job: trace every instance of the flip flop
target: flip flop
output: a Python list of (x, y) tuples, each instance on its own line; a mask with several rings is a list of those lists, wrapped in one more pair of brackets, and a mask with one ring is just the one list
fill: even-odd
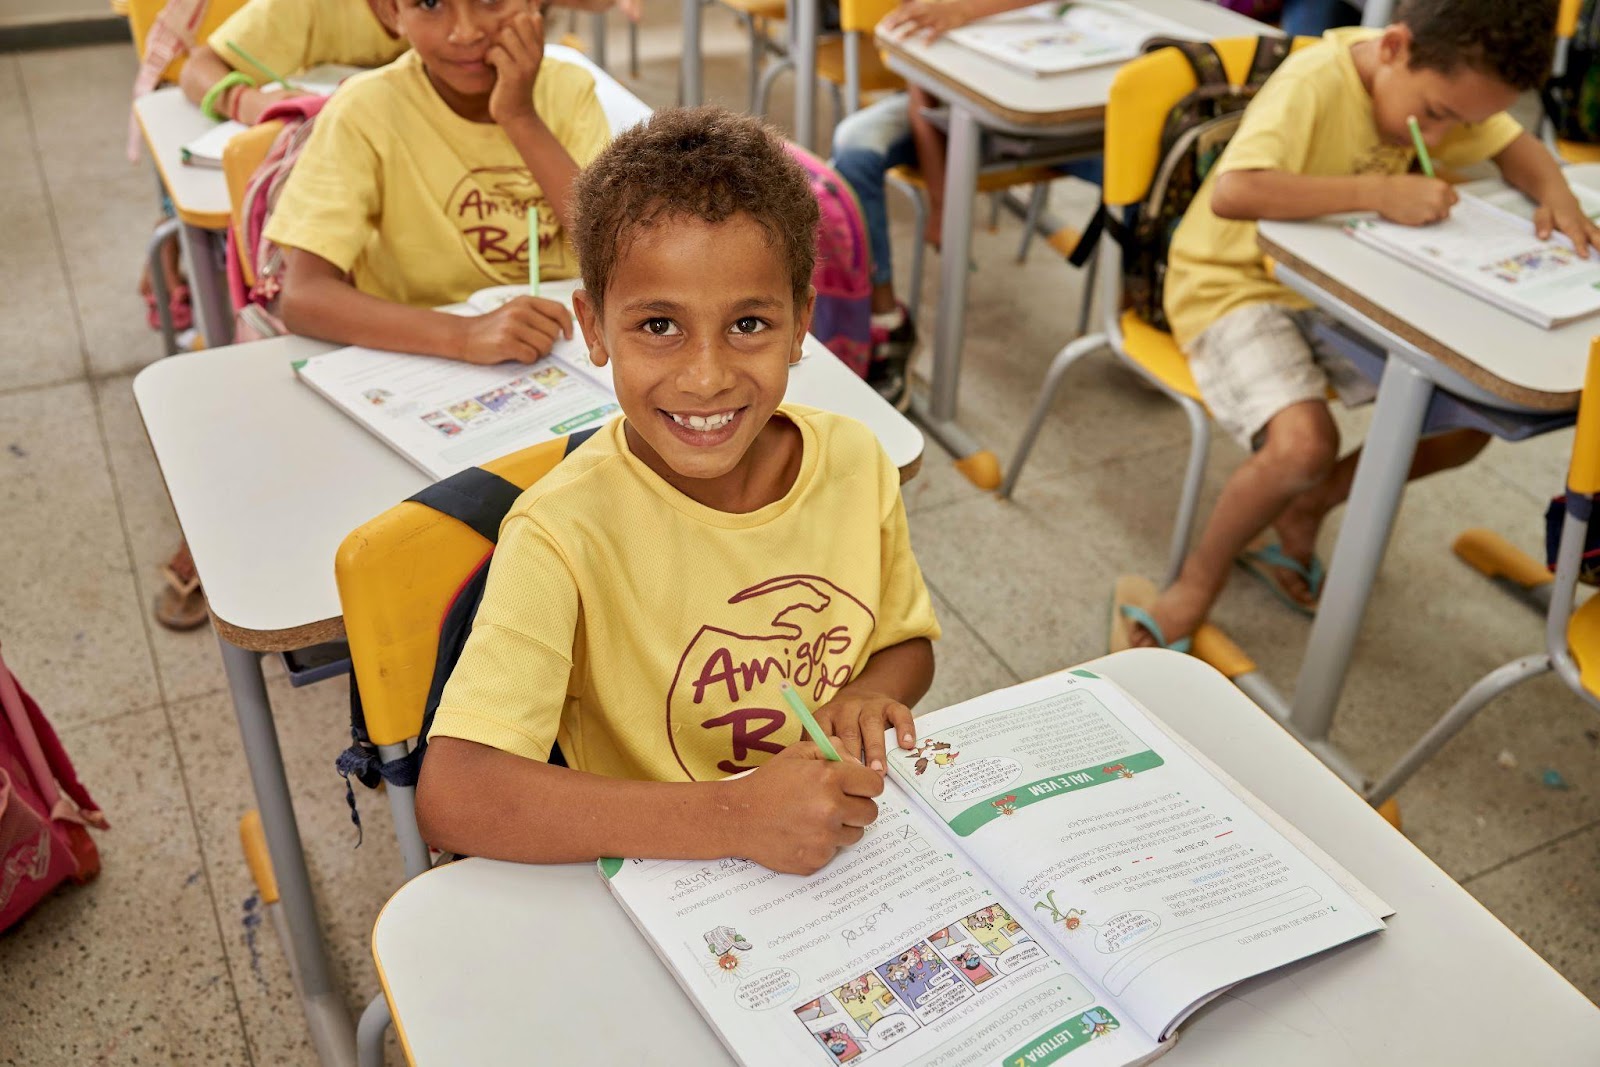
[(159, 624), (168, 629), (181, 632), (196, 629), (208, 620), (208, 606), (186, 544), (183, 544), (161, 571), (165, 583), (154, 597), (154, 615)]
[(1264, 584), (1273, 595), (1290, 608), (1307, 617), (1314, 617), (1316, 609), (1297, 600), (1284, 589), (1273, 574), (1271, 569), (1287, 570), (1305, 581), (1312, 597), (1319, 600), (1326, 570), (1319, 558), (1313, 556), (1308, 566), (1286, 555), (1278, 544), (1266, 538), (1261, 538), (1251, 544), (1234, 562)]
[(1145, 629), (1156, 641), (1159, 647), (1181, 653), (1189, 653), (1192, 647), (1192, 637), (1184, 637), (1169, 643), (1150, 611), (1159, 595), (1154, 583), (1142, 576), (1125, 575), (1118, 578), (1113, 590), (1109, 645), (1109, 652), (1117, 652), (1133, 647), (1132, 631), (1135, 624)]

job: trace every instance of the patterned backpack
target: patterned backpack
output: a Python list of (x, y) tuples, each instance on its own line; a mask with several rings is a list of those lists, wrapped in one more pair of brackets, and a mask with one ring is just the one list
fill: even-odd
[(1102, 204), (1070, 258), (1073, 267), (1084, 266), (1105, 229), (1122, 245), (1123, 288), (1130, 306), (1148, 323), (1162, 329), (1169, 329), (1163, 306), (1164, 281), (1172, 236), (1210, 171), (1239, 127), (1246, 106), (1291, 50), (1291, 42), (1283, 37), (1259, 37), (1245, 84), (1230, 84), (1222, 59), (1209, 43), (1158, 39), (1147, 45), (1146, 51), (1174, 47), (1189, 61), (1198, 86), (1170, 109), (1163, 126), (1156, 170), (1144, 201), (1133, 206), (1122, 220), (1113, 219)]
[(0, 659), (0, 931), (12, 926), (57, 886), (67, 880), (79, 884), (92, 880), (100, 870), (99, 854), (85, 827), (107, 828), (107, 822), (77, 778), (66, 753), (40, 709)]
[(784, 146), (808, 174), (820, 211), (815, 263), (812, 282), (817, 294), (810, 332), (855, 373), (865, 378), (871, 356), (871, 290), (869, 249), (863, 213), (851, 187), (822, 160), (790, 142)]

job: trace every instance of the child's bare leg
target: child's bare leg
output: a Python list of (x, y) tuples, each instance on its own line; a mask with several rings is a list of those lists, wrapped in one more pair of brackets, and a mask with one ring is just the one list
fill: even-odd
[(929, 218), (923, 238), (937, 248), (942, 243), (942, 217), (946, 164), (945, 134), (923, 117), (923, 109), (938, 106), (938, 99), (920, 87), (913, 85), (909, 89), (910, 124), (919, 167), (924, 179), (930, 206)]
[[(1197, 544), (1185, 560), (1178, 579), (1159, 596), (1151, 613), (1169, 642), (1191, 635), (1202, 623), (1222, 589), (1236, 556), (1298, 496), (1327, 479), (1337, 455), (1338, 432), (1325, 401), (1308, 399), (1292, 405), (1271, 418), (1265, 430), (1265, 443), (1229, 478)], [(1135, 646), (1156, 644), (1153, 635), (1135, 625), (1131, 641)]]
[[(1282, 551), (1291, 558), (1306, 564), (1311, 560), (1321, 525), (1329, 513), (1348, 499), (1361, 450), (1356, 449), (1338, 461), (1325, 481), (1301, 494), (1274, 523)], [(1408, 475), (1411, 480), (1463, 465), (1478, 455), (1490, 440), (1489, 435), (1475, 430), (1455, 430), (1419, 441)], [(1298, 574), (1284, 570), (1278, 572), (1277, 579), (1286, 592), (1308, 604), (1312, 603), (1309, 588)]]

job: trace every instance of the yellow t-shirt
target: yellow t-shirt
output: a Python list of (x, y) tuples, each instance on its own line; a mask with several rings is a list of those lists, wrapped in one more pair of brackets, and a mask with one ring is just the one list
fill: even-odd
[(700, 505), (670, 486), (630, 452), (618, 417), (521, 496), (505, 520), (473, 630), (443, 694), (429, 737), (456, 736), (543, 761), (557, 740), (570, 766), (611, 777), (662, 781), (713, 780), (760, 764), (803, 733), (778, 691), (785, 678), (813, 708), (825, 703), (878, 650), (918, 637), (938, 638), (939, 628), (909, 538), (897, 472), (869, 429), (850, 418), (785, 404), (778, 413), (798, 425), (804, 442), (800, 473), (784, 498), (750, 514), (728, 514)]
[[(411, 51), (389, 66), (348, 79), (324, 107), (271, 215), (264, 236), (280, 245), (310, 251), (349, 273), (358, 290), (397, 302), (425, 308), (460, 301), (480, 288), (528, 281), (528, 212), (536, 209), (541, 277), (560, 279), (577, 275), (577, 257), (551, 206), (505, 132), (497, 124), (472, 122), (454, 113), (431, 86), (418, 54)], [(610, 126), (596, 96), (592, 75), (580, 66), (545, 58), (534, 86), (534, 107), (580, 168), (586, 166), (610, 140)]]
[[(1351, 28), (1330, 30), (1323, 42), (1290, 55), (1250, 104), (1237, 131), (1181, 221), (1172, 241), (1164, 290), (1165, 308), (1175, 341), (1185, 347), (1222, 316), (1247, 304), (1267, 302), (1294, 307), (1309, 306), (1302, 297), (1268, 277), (1254, 222), (1218, 218), (1210, 208), (1216, 177), (1229, 171), (1274, 170), (1314, 176), (1338, 176), (1405, 173), (1416, 157), (1412, 146), (1383, 143), (1374, 122), (1371, 97), (1363, 85), (1350, 52), (1351, 45), (1381, 34), (1379, 29)], [(1456, 127), (1432, 156), (1446, 165), (1463, 166), (1494, 157), (1519, 136), (1523, 127), (1503, 112), (1480, 124)]]
[(230, 40), (278, 74), (287, 78), (320, 64), (339, 64), (371, 68), (386, 65), (407, 51), (410, 45), (402, 38), (391, 36), (370, 9), (367, 0), (249, 0), (214, 31), (205, 44), (227, 64), (261, 81), (266, 75), (227, 46)]

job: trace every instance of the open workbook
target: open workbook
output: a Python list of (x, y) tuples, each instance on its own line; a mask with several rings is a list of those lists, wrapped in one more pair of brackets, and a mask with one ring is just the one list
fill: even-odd
[[(221, 168), (223, 150), (230, 139), (235, 135), (250, 128), (246, 125), (234, 120), (225, 120), (203, 134), (180, 147), (181, 161), (188, 165), (209, 168)], [(324, 64), (309, 69), (292, 80), (294, 88), (308, 94), (330, 96), (342, 81), (355, 74), (363, 72), (363, 68), (336, 64)]]
[(746, 1066), (869, 1063), (876, 1067), (986, 1065), (1109, 1067), (1146, 1062), (1169, 1047), (1175, 1028), (1197, 1008), (1242, 980), (1381, 930), (1386, 907), (1310, 843), (1165, 729), (1115, 684), (1081, 669), (1026, 683), (920, 717), (915, 751), (890, 748), (891, 773), (875, 821), (861, 841), (811, 878), (777, 874), (744, 859), (710, 862), (602, 860), (601, 867), (613, 892), (733, 1055)]
[(947, 39), (1032, 74), (1047, 75), (1124, 62), (1136, 57), (1148, 41), (1158, 38), (1204, 39), (1205, 34), (1120, 0), (1056, 0), (980, 20), (948, 32)]
[(510, 363), (482, 366), (441, 358), (347, 347), (294, 363), (299, 378), (436, 480), (505, 454), (607, 422), (619, 408), (607, 377), (590, 362), (582, 337), (558, 341), (550, 354), (531, 364)]
[[(1578, 256), (1571, 241), (1559, 233), (1544, 241), (1537, 237), (1533, 225), (1534, 204), (1513, 188), (1480, 195), (1464, 191), (1446, 221), (1423, 227), (1406, 226), (1366, 216), (1344, 223), (1350, 235), (1539, 327), (1550, 329), (1600, 312), (1600, 255)], [(1600, 217), (1600, 191), (1573, 183), (1581, 207), (1590, 218)]]

